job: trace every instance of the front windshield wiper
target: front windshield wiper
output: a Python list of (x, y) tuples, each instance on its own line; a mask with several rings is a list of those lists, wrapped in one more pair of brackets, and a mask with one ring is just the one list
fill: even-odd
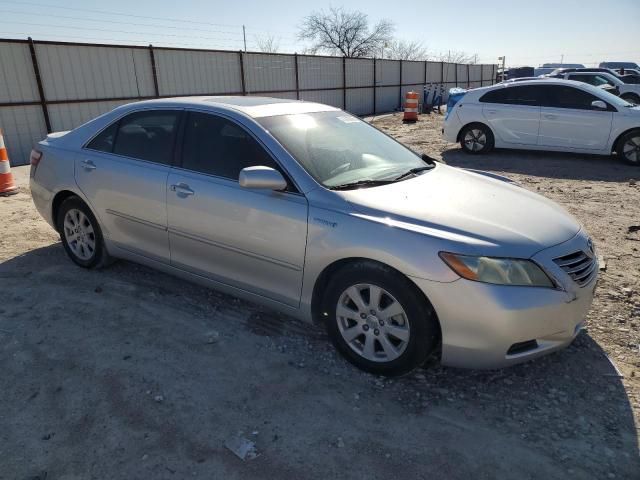
[(366, 179), (357, 181), (343, 184), (341, 184), (329, 187), (332, 190), (345, 190), (354, 189), (360, 187), (369, 187), (390, 184), (388, 183), (393, 183), (394, 180), (383, 180)]
[(429, 166), (425, 166), (413, 168), (405, 172), (397, 177), (395, 177), (393, 181), (398, 181), (413, 175), (416, 175), (421, 172), (435, 168), (434, 167), (434, 165), (427, 165)]

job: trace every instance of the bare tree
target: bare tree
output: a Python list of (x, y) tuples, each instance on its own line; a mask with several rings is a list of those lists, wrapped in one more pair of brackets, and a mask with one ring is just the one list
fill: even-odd
[(255, 36), (255, 42), (258, 48), (258, 51), (266, 53), (277, 53), (280, 47), (279, 39), (277, 39), (272, 35), (270, 34), (265, 36)]
[(315, 53), (322, 52), (349, 57), (357, 57), (374, 56), (385, 44), (390, 42), (394, 26), (389, 20), (382, 20), (370, 28), (367, 14), (357, 11), (347, 11), (342, 8), (330, 8), (328, 12), (322, 11), (314, 12), (305, 18), (299, 29), (298, 36), (300, 40), (308, 41), (312, 44), (306, 51)]
[(429, 58), (428, 50), (420, 41), (414, 41), (396, 40), (390, 43), (385, 51), (385, 56), (390, 59), (401, 60), (407, 60), (411, 61), (416, 60), (428, 60)]
[(437, 61), (452, 63), (465, 64), (469, 63), (473, 64), (477, 63), (477, 54), (469, 54), (465, 52), (461, 51), (451, 51), (438, 54), (436, 57)]

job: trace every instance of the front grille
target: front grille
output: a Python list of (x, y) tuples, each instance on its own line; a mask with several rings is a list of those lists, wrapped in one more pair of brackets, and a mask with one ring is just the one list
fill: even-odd
[(596, 263), (594, 258), (581, 251), (578, 251), (565, 256), (556, 258), (553, 261), (560, 267), (581, 287), (589, 283), (595, 274), (596, 272)]

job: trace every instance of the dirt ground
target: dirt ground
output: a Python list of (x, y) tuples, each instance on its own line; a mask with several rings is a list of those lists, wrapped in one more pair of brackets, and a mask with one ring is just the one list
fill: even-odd
[[(441, 116), (422, 117), (416, 125), (403, 125), (398, 115), (375, 118), (374, 123), (414, 148), (442, 158), (449, 164), (501, 173), (563, 205), (585, 225), (606, 263), (585, 330), (568, 349), (529, 363), (498, 371), (470, 371), (430, 365), (403, 378), (387, 379), (365, 374), (348, 365), (332, 350), (323, 331), (250, 304), (123, 261), (101, 271), (85, 271), (68, 261), (57, 236), (35, 211), (29, 196), (26, 167), (12, 169), (21, 186), (19, 195), (0, 199), (0, 479), (126, 479), (369, 478), (445, 479), (492, 478), (640, 478), (638, 439), (640, 404), (640, 232), (629, 232), (629, 226), (640, 224), (640, 171), (611, 159), (577, 155), (499, 151), (483, 157), (468, 157), (440, 138)], [(240, 460), (224, 445), (239, 436), (255, 443), (257, 458)], [(618, 376), (607, 354), (623, 376)]]

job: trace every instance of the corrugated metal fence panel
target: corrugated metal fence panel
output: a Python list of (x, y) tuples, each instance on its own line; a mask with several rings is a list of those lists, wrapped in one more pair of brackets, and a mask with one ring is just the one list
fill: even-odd
[(493, 75), (494, 70), (494, 66), (492, 65), (483, 65), (482, 67), (483, 73), (482, 78), (483, 76), (484, 81), (483, 85), (487, 86), (488, 85), (492, 85), (495, 81), (495, 79)]
[(119, 106), (131, 102), (127, 100), (121, 101), (87, 102), (67, 104), (57, 104), (49, 106), (49, 112), (53, 131), (71, 130), (94, 118)]
[(346, 59), (345, 63), (346, 71), (346, 83), (347, 87), (362, 86), (372, 86), (374, 81), (373, 76), (373, 70), (374, 64), (372, 59)]
[(312, 91), (300, 92), (300, 99), (303, 100), (325, 104), (333, 106), (342, 109), (344, 108), (343, 101), (343, 90), (318, 90), (316, 91)]
[(427, 83), (439, 83), (443, 81), (442, 75), (443, 71), (441, 62), (427, 62)]
[(0, 103), (38, 101), (39, 100), (38, 91), (33, 69), (31, 56), (28, 44), (12, 43), (0, 43)]
[(236, 52), (203, 52), (162, 49), (154, 49), (159, 90), (160, 95), (184, 95), (241, 93), (242, 87), (240, 60), (240, 55)]
[(469, 84), (470, 88), (477, 88), (481, 86), (482, 66), (480, 65), (469, 65)]
[(456, 72), (456, 64), (444, 63), (442, 69), (443, 67), (443, 83), (447, 84), (449, 88), (455, 86)]
[(466, 65), (458, 65), (456, 66), (457, 70), (457, 86), (463, 88), (467, 88), (468, 84), (468, 66)]
[(346, 110), (356, 115), (367, 115), (374, 112), (373, 99), (373, 88), (359, 88), (357, 89), (353, 89), (347, 90), (346, 97)]
[(0, 125), (3, 129), (5, 141), (10, 161), (13, 166), (28, 164), (30, 151), (37, 142), (45, 137), (47, 133), (42, 114), (41, 107), (37, 106), (0, 107)]
[(389, 60), (377, 60), (376, 70), (376, 83), (378, 86), (393, 85), (398, 85), (400, 82), (400, 78), (399, 61)]
[(286, 90), (295, 90), (295, 57), (293, 56), (260, 54), (246, 54), (244, 67), (247, 92), (261, 91)]
[(399, 98), (398, 87), (378, 87), (376, 93), (376, 113), (386, 112), (390, 112), (395, 110), (399, 108)]
[(290, 92), (285, 92), (263, 93), (250, 93), (247, 95), (252, 96), (257, 96), (277, 98), (296, 100), (296, 93), (297, 92), (294, 91)]
[(301, 89), (321, 88), (339, 88), (343, 87), (343, 76), (342, 67), (343, 60), (340, 56), (335, 58), (329, 57), (298, 56), (299, 74), (299, 85)]
[(48, 101), (130, 97), (151, 95), (153, 87), (151, 81), (150, 63), (143, 61), (139, 53), (145, 51), (137, 49), (40, 44), (35, 44), (45, 96)]
[(425, 68), (425, 62), (411, 61), (402, 61), (402, 68), (403, 69), (402, 76), (402, 84), (424, 84)]

